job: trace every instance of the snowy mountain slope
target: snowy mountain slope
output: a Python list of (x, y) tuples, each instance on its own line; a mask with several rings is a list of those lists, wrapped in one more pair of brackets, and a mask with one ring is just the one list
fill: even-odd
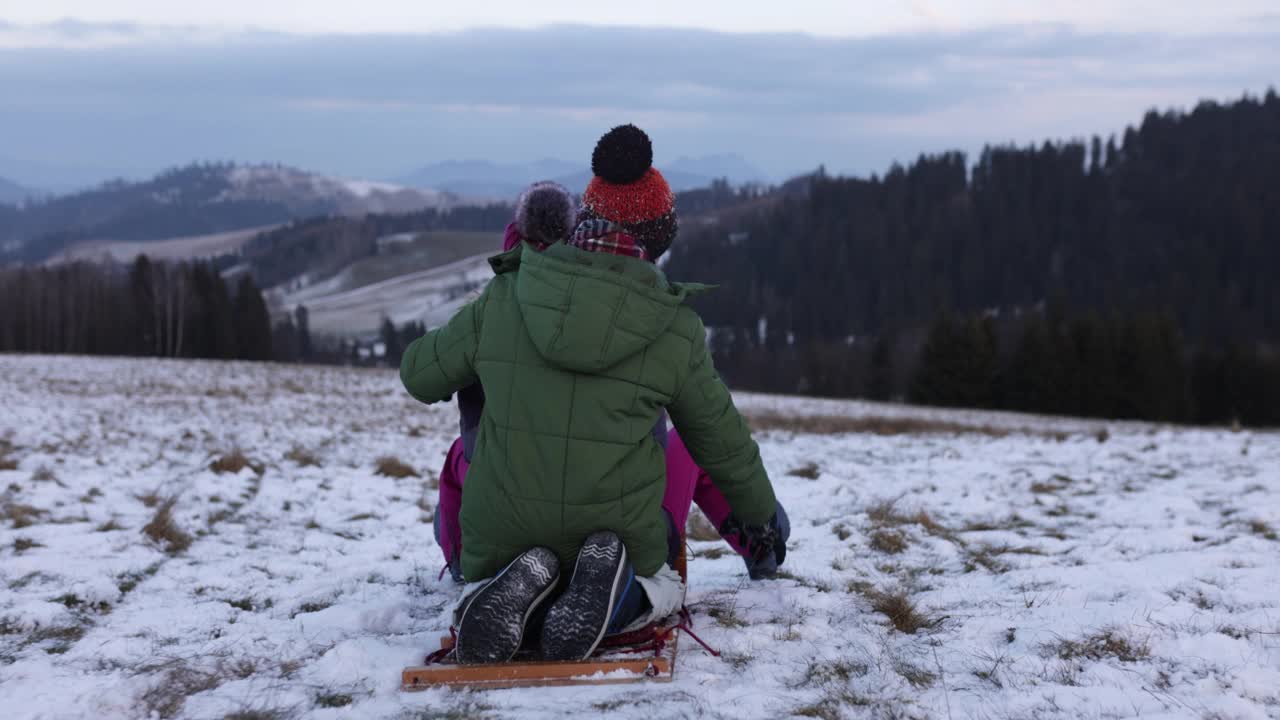
[[(690, 603), (697, 633), (724, 653), (719, 660), (684, 642), (674, 685), (401, 694), (397, 688), (400, 666), (418, 662), (444, 628), (458, 586), (438, 576), (441, 563), (431, 536), (435, 473), (456, 426), (453, 406), (421, 407), (403, 394), (395, 372), (237, 363), (5, 356), (0, 358), (0, 556), (0, 704), (8, 718), (220, 718), (256, 710), (270, 717), (707, 717), (1204, 718), (1266, 718), (1280, 706), (1280, 540), (1280, 435), (1122, 424), (744, 395), (739, 402), (755, 419), (763, 457), (794, 527), (784, 579), (753, 583), (716, 540), (692, 539)], [(379, 476), (374, 468), (382, 455), (400, 459), (429, 479)], [(234, 447), (256, 466), (219, 474), (210, 466)], [(161, 498), (172, 498), (175, 530), (154, 527)], [(889, 434), (822, 434), (855, 426)]]
[(452, 207), (457, 198), (447, 193), (365, 181), (339, 179), (278, 165), (194, 165), (170, 170), (142, 182), (113, 181), (92, 189), (17, 208), (0, 208), (0, 249), (0, 261), (40, 262), (62, 252), (79, 253), (84, 247), (113, 242), (142, 242), (225, 233), (317, 216), (399, 212)]
[(283, 166), (265, 165), (238, 165), (228, 169), (226, 176), (230, 186), (212, 200), (216, 202), (250, 199), (268, 202), (278, 202), (292, 206), (322, 201), (332, 203), (340, 214), (359, 215), (370, 213), (406, 212), (428, 208), (443, 208), (453, 204), (453, 196), (436, 190), (411, 188), (393, 184), (363, 180), (346, 180)]
[(268, 225), (226, 232), (149, 241), (85, 241), (77, 243), (48, 260), (46, 264), (57, 264), (81, 260), (96, 261), (132, 262), (138, 255), (145, 254), (152, 260), (183, 260), (214, 257), (219, 255), (238, 252), (243, 245), (260, 233), (269, 231), (278, 226)]
[(348, 273), (344, 272), (329, 279), (279, 296), (277, 306), (291, 311), (299, 305), (307, 306), (311, 332), (323, 334), (346, 335), (377, 332), (383, 317), (389, 317), (398, 326), (411, 321), (423, 321), (431, 328), (443, 324), (494, 275), (487, 261), (494, 253), (490, 251), (423, 270), (406, 272), (385, 280), (348, 288)]

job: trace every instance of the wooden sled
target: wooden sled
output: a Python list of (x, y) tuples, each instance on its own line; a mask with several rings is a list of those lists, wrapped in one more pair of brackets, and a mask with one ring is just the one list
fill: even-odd
[[(588, 660), (576, 662), (521, 661), (480, 665), (460, 665), (450, 662), (407, 667), (402, 672), (401, 690), (418, 691), (438, 687), (496, 689), (541, 686), (604, 685), (633, 683), (646, 681), (671, 682), (674, 678), (678, 640), (681, 631), (679, 626), (654, 630), (652, 636), (642, 640), (655, 646), (652, 653), (636, 654), (635, 649), (624, 646), (604, 648)], [(683, 542), (674, 566), (687, 585), (687, 563)], [(453, 649), (454, 639), (452, 635), (441, 638), (441, 655)]]

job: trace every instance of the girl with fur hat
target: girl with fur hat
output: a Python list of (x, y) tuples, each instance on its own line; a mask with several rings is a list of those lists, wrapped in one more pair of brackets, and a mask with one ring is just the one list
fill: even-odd
[[(682, 527), (692, 497), (704, 486), (723, 502), (721, 528), (744, 552), (753, 576), (769, 574), (785, 556), (786, 523), (750, 434), (711, 362), (701, 321), (684, 302), (702, 286), (669, 282), (653, 262), (669, 247), (677, 229), (674, 197), (652, 162), (649, 138), (635, 126), (621, 126), (604, 135), (593, 154), (593, 177), (569, 241), (560, 243), (536, 223), (515, 223), (525, 241), (491, 261), (498, 276), (445, 326), (415, 341), (404, 353), (400, 377), (413, 398), (434, 403), (478, 382), (486, 396), (466, 468), (459, 521), (461, 574), (470, 580), (455, 614), (460, 663), (504, 662), (517, 651), (532, 617), (540, 621), (536, 647), (548, 659), (577, 660), (590, 656), (606, 633), (630, 630), (674, 612), (684, 595), (680, 579), (670, 567), (673, 528)], [(521, 203), (522, 217), (565, 217), (559, 200), (532, 188)], [(677, 428), (667, 453), (655, 427), (666, 410)], [(451, 533), (440, 532), (448, 554)]]
[[(672, 563), (679, 552), (692, 501), (724, 536), (729, 545), (742, 557), (752, 579), (771, 576), (778, 564), (771, 552), (757, 558), (751, 554), (733, 531), (728, 503), (707, 474), (693, 460), (676, 430), (668, 430), (667, 416), (663, 411), (653, 429), (655, 438), (665, 451), (668, 481), (662, 505), (668, 521), (668, 554)], [(457, 392), (461, 434), (451, 446), (439, 475), (439, 492), (434, 519), (434, 533), (450, 574), (456, 581), (462, 582), (461, 559), (461, 528), (459, 522), (463, 485), (473, 454), (484, 404), (484, 391), (479, 383)], [(542, 181), (533, 184), (518, 197), (514, 219), (504, 230), (503, 251), (510, 251), (527, 239), (533, 247), (540, 250), (555, 242), (566, 241), (577, 227), (576, 216), (585, 221), (600, 218), (595, 212), (586, 209), (579, 215), (569, 191), (557, 183)], [(779, 506), (779, 522), (786, 524), (785, 511)]]

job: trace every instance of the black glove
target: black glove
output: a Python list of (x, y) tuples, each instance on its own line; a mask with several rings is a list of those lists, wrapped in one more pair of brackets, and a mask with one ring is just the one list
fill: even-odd
[(778, 567), (783, 564), (786, 556), (786, 543), (789, 537), (790, 527), (786, 512), (779, 503), (775, 512), (766, 525), (743, 525), (732, 512), (721, 525), (719, 531), (722, 537), (733, 540), (745, 550), (744, 559), (751, 579), (773, 578), (776, 574)]

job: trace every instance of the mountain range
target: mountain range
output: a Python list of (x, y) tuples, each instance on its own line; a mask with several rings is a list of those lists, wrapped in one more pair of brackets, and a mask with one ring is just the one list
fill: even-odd
[[(512, 199), (531, 183), (540, 180), (555, 180), (575, 192), (582, 192), (592, 177), (590, 170), (579, 164), (549, 158), (526, 163), (497, 163), (481, 160), (449, 161), (428, 165), (396, 178), (395, 182), (407, 186), (440, 190), (475, 199)], [(736, 185), (767, 182), (770, 178), (764, 172), (736, 154), (721, 154), (696, 158), (682, 157), (668, 163), (657, 163), (658, 167), (675, 192), (708, 187), (714, 180), (723, 178)]]
[(11, 261), (39, 262), (86, 244), (167, 240), (230, 232), (279, 224), (295, 219), (328, 215), (362, 216), (369, 213), (402, 213), (429, 208), (442, 209), (457, 204), (457, 198), (449, 193), (362, 180), (344, 180), (280, 165), (202, 164), (178, 168), (141, 182), (112, 181), (86, 191), (29, 202), (21, 206), (0, 205), (0, 264)]
[(0, 204), (17, 205), (25, 202), (30, 199), (38, 198), (44, 195), (41, 191), (30, 188), (0, 176)]

